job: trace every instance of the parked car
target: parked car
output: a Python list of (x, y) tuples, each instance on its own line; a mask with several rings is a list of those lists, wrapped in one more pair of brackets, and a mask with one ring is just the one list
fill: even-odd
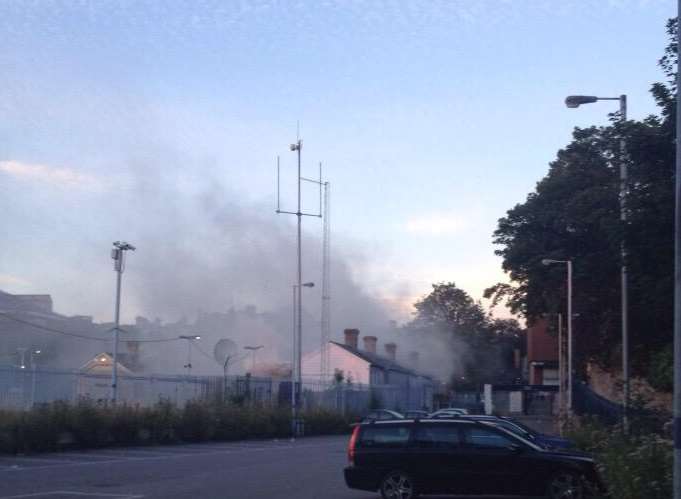
[(576, 446), (571, 440), (558, 436), (544, 434), (535, 430), (532, 428), (514, 419), (507, 417), (503, 417), (499, 419), (511, 422), (512, 424), (526, 432), (534, 442), (546, 447), (560, 449), (572, 449)]
[(503, 428), (544, 448), (563, 449), (569, 449), (574, 448), (574, 443), (567, 439), (557, 436), (546, 435), (538, 432), (528, 426), (508, 417), (502, 417), (482, 415), (463, 415), (458, 417), (464, 419), (487, 422)]
[(595, 492), (606, 493), (593, 459), (587, 454), (565, 451), (547, 450), (498, 426), (482, 421), (461, 419), (455, 420), (426, 420), (380, 421), (359, 424), (355, 427), (348, 446), (349, 465), (344, 470), (345, 481), (349, 488), (371, 491), (379, 491), (384, 499), (413, 499), (420, 493), (431, 494), (509, 495), (547, 497), (551, 499), (582, 499)]
[(448, 408), (444, 409), (441, 409), (430, 414), (429, 418), (445, 418), (458, 416), (467, 414), (467, 411), (465, 409), (453, 408)]
[(362, 422), (380, 421), (393, 420), (399, 420), (404, 419), (403, 415), (396, 411), (384, 409), (378, 409), (372, 411), (362, 418)]
[(420, 410), (409, 410), (404, 413), (404, 417), (407, 419), (412, 419), (421, 418), (419, 419), (428, 418), (430, 414), (426, 411)]

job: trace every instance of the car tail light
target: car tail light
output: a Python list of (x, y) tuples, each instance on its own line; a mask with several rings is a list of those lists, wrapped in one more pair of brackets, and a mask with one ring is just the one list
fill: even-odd
[(360, 424), (354, 427), (349, 443), (348, 448), (348, 458), (350, 465), (354, 465), (355, 451), (360, 429)]

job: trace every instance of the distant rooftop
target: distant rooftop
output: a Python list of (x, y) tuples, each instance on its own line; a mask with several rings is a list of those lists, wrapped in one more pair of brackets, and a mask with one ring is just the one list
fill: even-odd
[(0, 311), (17, 311), (28, 312), (53, 313), (53, 303), (50, 294), (31, 294), (19, 295), (11, 294), (0, 290)]
[(375, 366), (385, 370), (390, 370), (412, 375), (426, 377), (432, 379), (432, 376), (425, 374), (403, 366), (397, 362), (386, 357), (353, 347), (340, 342), (330, 341), (332, 343), (363, 359), (364, 360)]

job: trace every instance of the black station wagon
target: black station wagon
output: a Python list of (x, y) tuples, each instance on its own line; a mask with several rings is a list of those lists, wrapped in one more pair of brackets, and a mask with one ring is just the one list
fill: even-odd
[(350, 488), (372, 491), (380, 491), (384, 499), (412, 499), (422, 494), (507, 495), (546, 497), (552, 499), (582, 499), (605, 491), (592, 458), (586, 454), (574, 452), (547, 450), (506, 430), (484, 422), (440, 419), (381, 421), (359, 424), (354, 429), (348, 448), (349, 466), (345, 468), (345, 481)]

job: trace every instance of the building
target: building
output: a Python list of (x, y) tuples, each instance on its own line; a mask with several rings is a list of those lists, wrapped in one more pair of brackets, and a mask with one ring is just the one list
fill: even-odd
[(557, 386), (559, 383), (559, 363), (558, 340), (557, 336), (553, 335), (549, 332), (549, 324), (546, 318), (538, 318), (527, 330), (527, 364), (529, 385), (542, 385)]
[[(433, 398), (436, 382), (432, 377), (414, 369), (419, 354), (413, 352), (408, 356), (413, 367), (408, 367), (397, 361), (397, 345), (393, 343), (384, 343), (384, 355), (377, 354), (377, 336), (363, 336), (363, 349), (358, 347), (359, 329), (345, 329), (343, 343), (332, 341), (328, 342), (328, 372), (332, 374), (333, 382), (354, 386), (373, 391), (380, 400), (378, 405), (394, 409), (429, 409), (433, 407)], [(302, 375), (304, 383), (320, 379), (321, 351), (317, 350), (304, 356), (302, 360)]]

